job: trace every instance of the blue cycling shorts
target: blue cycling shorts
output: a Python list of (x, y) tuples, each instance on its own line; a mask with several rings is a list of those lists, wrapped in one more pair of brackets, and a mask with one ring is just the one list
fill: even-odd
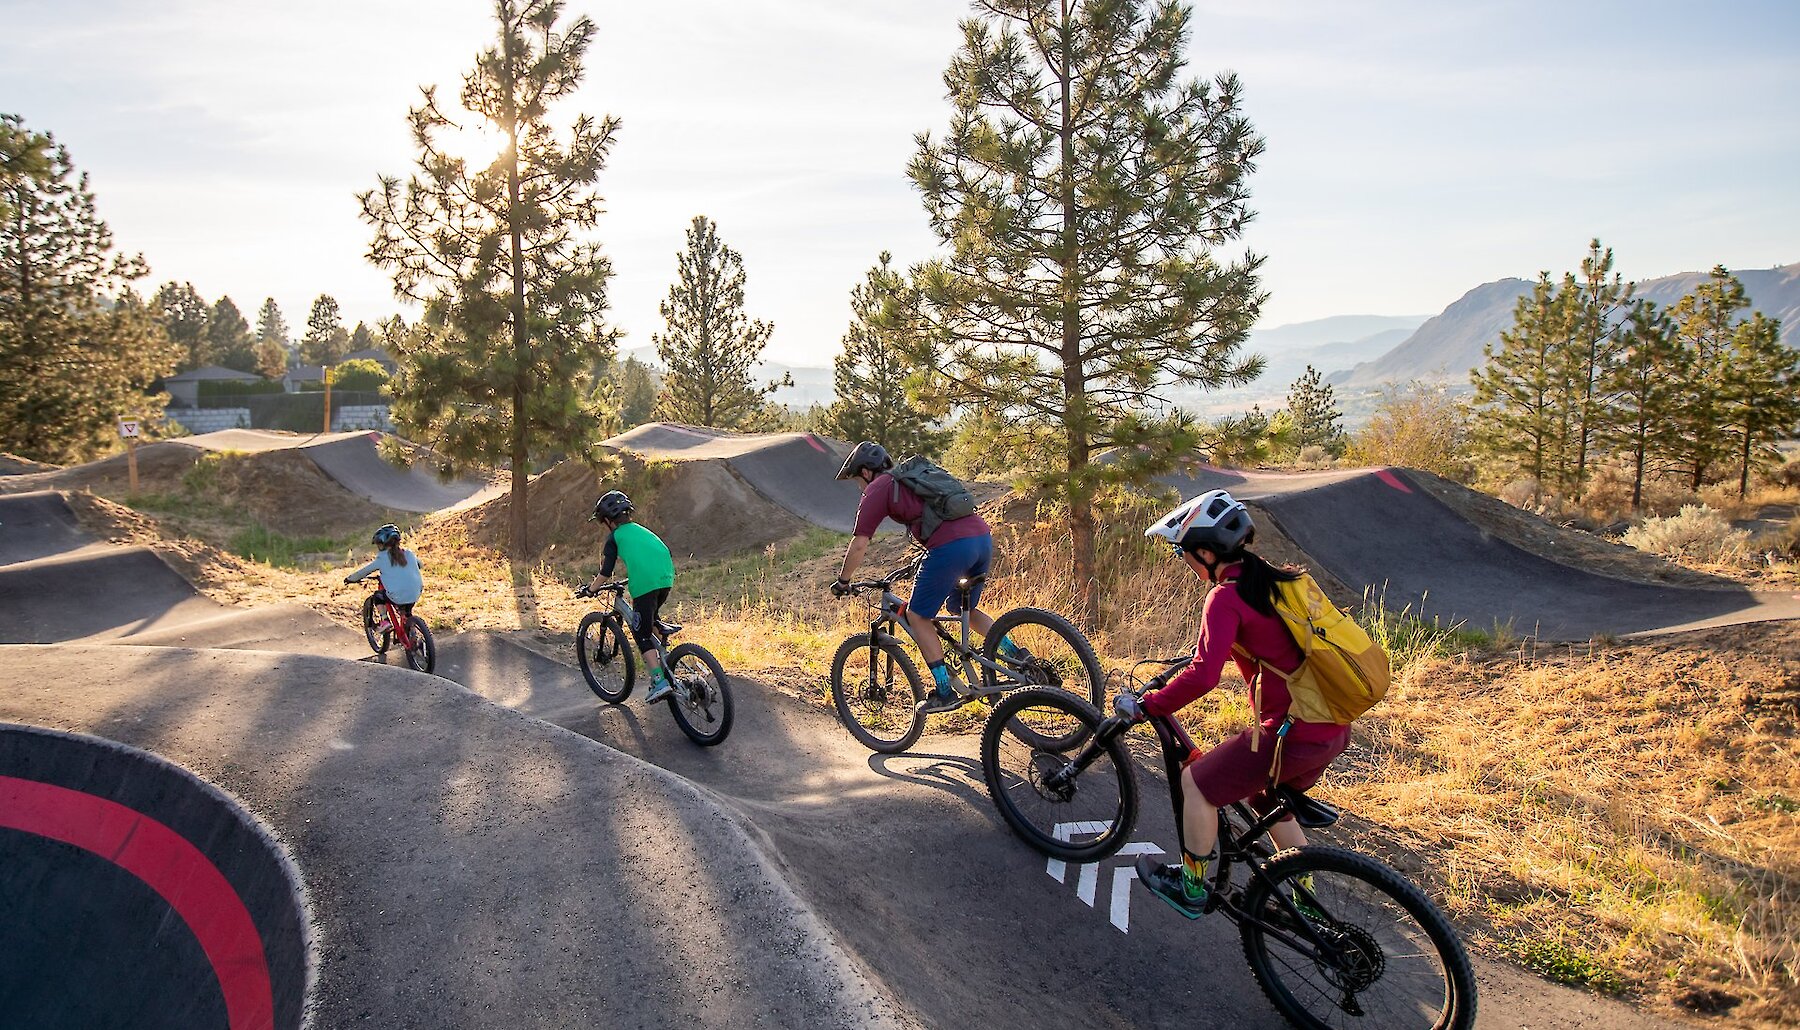
[[(961, 614), (956, 595), (957, 581), (962, 578), (983, 575), (989, 570), (993, 552), (992, 536), (985, 534), (950, 541), (930, 550), (916, 578), (908, 609), (927, 618), (934, 618), (945, 607), (952, 614)], [(979, 605), (981, 585), (977, 584), (971, 592), (971, 607)]]

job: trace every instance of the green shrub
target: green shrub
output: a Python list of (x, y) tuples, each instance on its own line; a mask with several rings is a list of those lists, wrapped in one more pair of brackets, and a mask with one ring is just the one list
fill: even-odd
[(333, 390), (378, 392), (390, 382), (390, 376), (382, 365), (372, 359), (356, 359), (334, 366), (329, 370)]

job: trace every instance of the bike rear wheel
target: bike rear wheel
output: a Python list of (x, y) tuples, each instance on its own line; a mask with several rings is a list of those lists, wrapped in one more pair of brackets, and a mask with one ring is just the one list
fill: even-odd
[[(1013, 680), (982, 667), (982, 677), (987, 686), (1007, 689), (1020, 683), (1062, 688), (1098, 707), (1104, 703), (1104, 674), (1096, 654), (1084, 635), (1069, 621), (1056, 613), (1032, 607), (1022, 607), (1008, 611), (997, 618), (983, 642), (982, 653), (984, 657), (1012, 673)], [(1001, 643), (1008, 638), (1018, 647), (1029, 653), (1029, 657), (1007, 657), (1000, 654)]]
[(576, 647), (580, 668), (592, 692), (604, 701), (613, 704), (622, 703), (629, 695), (634, 685), (636, 657), (633, 644), (624, 633), (618, 617), (613, 612), (590, 612), (579, 624), (576, 636)]
[(373, 592), (365, 597), (362, 607), (362, 623), (367, 641), (375, 654), (385, 654), (391, 643), (390, 630), (378, 629), (377, 622), (380, 612), (380, 607)]
[[(1101, 744), (1093, 733), (1104, 719), (1097, 708), (1073, 694), (1053, 687), (1025, 687), (1000, 698), (984, 727), (981, 744), (982, 765), (988, 792), (1009, 827), (1029, 845), (1045, 855), (1068, 861), (1094, 862), (1114, 854), (1127, 841), (1137, 814), (1136, 780), (1121, 734)], [(1070, 767), (1080, 758), (1089, 762), (1076, 773)]]
[(901, 646), (889, 640), (876, 641), (868, 632), (845, 639), (833, 659), (830, 682), (832, 696), (840, 721), (858, 741), (877, 753), (903, 753), (919, 739), (926, 721), (925, 714), (916, 710), (915, 703), (924, 697), (919, 671)]
[(434, 672), (435, 665), (435, 643), (427, 625), (421, 617), (415, 615), (408, 618), (408, 640), (404, 645), (405, 655), (408, 666), (414, 670), (426, 673)]
[(1296, 1026), (1312, 1030), (1356, 1025), (1411, 1030), (1463, 1030), (1474, 1025), (1477, 1001), (1473, 970), (1460, 939), (1441, 911), (1399, 872), (1369, 856), (1337, 848), (1309, 846), (1280, 853), (1263, 868), (1268, 880), (1254, 876), (1244, 896), (1244, 910), (1281, 929), (1291, 940), (1282, 940), (1252, 917), (1239, 922), (1243, 948), (1256, 980), (1276, 1007)]
[(714, 746), (723, 741), (730, 731), (733, 720), (732, 700), (728, 680), (721, 665), (712, 654), (697, 644), (685, 643), (670, 649), (665, 659), (665, 671), (675, 685), (674, 695), (669, 699), (669, 707), (679, 727), (691, 740), (702, 746)]

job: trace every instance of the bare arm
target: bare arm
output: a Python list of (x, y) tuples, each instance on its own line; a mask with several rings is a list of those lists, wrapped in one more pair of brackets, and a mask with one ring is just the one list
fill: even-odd
[(855, 536), (848, 548), (843, 563), (840, 578), (845, 581), (849, 581), (863, 562), (871, 538), (867, 536)]

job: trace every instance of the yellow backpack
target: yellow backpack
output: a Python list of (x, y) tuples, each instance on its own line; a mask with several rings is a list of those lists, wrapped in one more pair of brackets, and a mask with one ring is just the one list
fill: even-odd
[[(1300, 721), (1347, 725), (1385, 697), (1390, 685), (1390, 664), (1385, 652), (1352, 617), (1335, 606), (1309, 574), (1303, 574), (1297, 579), (1275, 583), (1274, 610), (1289, 630), (1302, 654), (1302, 663), (1293, 673), (1284, 673), (1258, 658), (1258, 664), (1286, 680), (1291, 699), (1289, 715)], [(1260, 674), (1256, 692), (1260, 695)], [(1255, 700), (1260, 712), (1260, 696)]]

